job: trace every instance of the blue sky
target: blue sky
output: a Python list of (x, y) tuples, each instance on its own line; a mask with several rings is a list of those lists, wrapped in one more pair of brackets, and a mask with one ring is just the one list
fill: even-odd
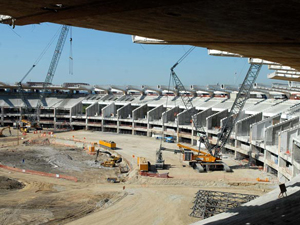
[[(84, 82), (92, 84), (140, 85), (145, 84), (149, 85), (168, 84), (170, 68), (191, 46), (142, 45), (132, 43), (131, 36), (80, 28), (72, 27), (73, 39), (73, 75), (69, 75), (69, 53), (70, 49), (69, 38), (67, 40), (53, 80), (53, 84), (61, 84), (64, 82)], [(60, 29), (61, 25), (45, 23), (39, 25), (17, 26), (13, 31), (11, 27), (4, 25), (0, 25), (0, 81), (11, 83), (20, 81), (36, 60), (56, 32)], [(185, 85), (198, 84), (196, 85), (218, 84), (240, 84), (243, 80), (249, 67), (246, 59), (209, 56), (205, 48), (196, 48), (176, 69), (177, 74)], [(57, 39), (56, 38), (52, 45), (36, 67), (29, 75), (25, 81), (44, 81), (53, 54)], [(267, 79), (267, 74), (272, 73), (265, 65), (261, 71), (259, 76), (257, 82), (270, 84), (278, 81)]]

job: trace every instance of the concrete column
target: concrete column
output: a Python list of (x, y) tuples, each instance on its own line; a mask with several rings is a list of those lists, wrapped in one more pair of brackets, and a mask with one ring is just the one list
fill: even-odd
[(0, 119), (1, 126), (4, 126), (4, 108), (2, 105), (1, 110), (1, 118), (0, 116), (1, 121)]
[(54, 110), (54, 120), (53, 118), (54, 122), (54, 129), (58, 128), (56, 126), (56, 120), (57, 122), (56, 117), (56, 108), (52, 109)]

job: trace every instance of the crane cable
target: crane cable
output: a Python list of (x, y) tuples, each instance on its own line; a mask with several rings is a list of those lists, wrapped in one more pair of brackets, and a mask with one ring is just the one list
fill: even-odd
[(72, 34), (72, 27), (70, 27), (70, 45), (69, 60), (69, 74), (72, 75), (73, 75), (73, 49), (72, 45), (73, 41)]
[(49, 42), (41, 53), (32, 66), (28, 71), (23, 77), (19, 83), (21, 84), (24, 80), (37, 65), (43, 57), (47, 51), (53, 43), (56, 38), (58, 35), (60, 28), (59, 28), (55, 34)]

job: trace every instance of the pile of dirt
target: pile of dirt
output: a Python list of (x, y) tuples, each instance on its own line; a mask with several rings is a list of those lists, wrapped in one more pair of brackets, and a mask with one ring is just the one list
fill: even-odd
[(3, 189), (3, 190), (7, 190), (22, 189), (25, 185), (22, 183), (16, 180), (11, 179), (3, 176), (0, 176), (0, 190)]

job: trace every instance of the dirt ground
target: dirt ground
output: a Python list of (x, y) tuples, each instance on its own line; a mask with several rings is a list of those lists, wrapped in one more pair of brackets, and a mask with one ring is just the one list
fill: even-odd
[[(160, 178), (142, 177), (138, 175), (136, 159), (139, 156), (146, 157), (151, 163), (155, 163), (155, 152), (161, 142), (153, 138), (128, 135), (86, 131), (75, 131), (55, 134), (54, 138), (97, 142), (101, 139), (116, 141), (118, 149), (114, 152), (119, 154), (131, 164), (132, 170), (127, 176), (121, 174), (118, 168), (105, 168), (99, 165), (109, 157), (105, 154), (98, 157), (99, 163), (95, 163), (95, 156), (89, 154), (80, 148), (49, 145), (45, 146), (35, 145), (28, 146), (22, 145), (17, 146), (16, 131), (13, 131), (12, 137), (0, 138), (0, 164), (23, 169), (28, 169), (46, 172), (63, 174), (78, 177), (78, 182), (21, 173), (0, 169), (0, 186), (7, 186), (8, 178), (24, 184), (20, 189), (15, 188), (7, 189), (0, 189), (0, 224), (140, 224), (189, 224), (200, 220), (189, 216), (195, 194), (199, 189), (203, 189), (261, 195), (277, 186), (275, 185), (276, 179), (260, 170), (244, 168), (241, 162), (228, 158), (225, 163), (236, 168), (233, 173), (226, 173), (222, 171), (217, 171), (205, 173), (199, 173), (183, 163), (181, 154), (175, 154), (171, 152), (163, 152), (164, 161), (171, 166), (168, 170), (158, 171), (162, 173), (168, 172), (172, 179)], [(125, 182), (114, 184), (106, 182), (106, 177), (115, 177), (126, 178)], [(177, 149), (177, 144), (163, 143), (164, 148)], [(265, 183), (257, 183), (256, 178), (264, 179), (268, 177), (273, 182)], [(36, 138), (37, 134), (28, 134), (20, 143), (27, 139)]]

